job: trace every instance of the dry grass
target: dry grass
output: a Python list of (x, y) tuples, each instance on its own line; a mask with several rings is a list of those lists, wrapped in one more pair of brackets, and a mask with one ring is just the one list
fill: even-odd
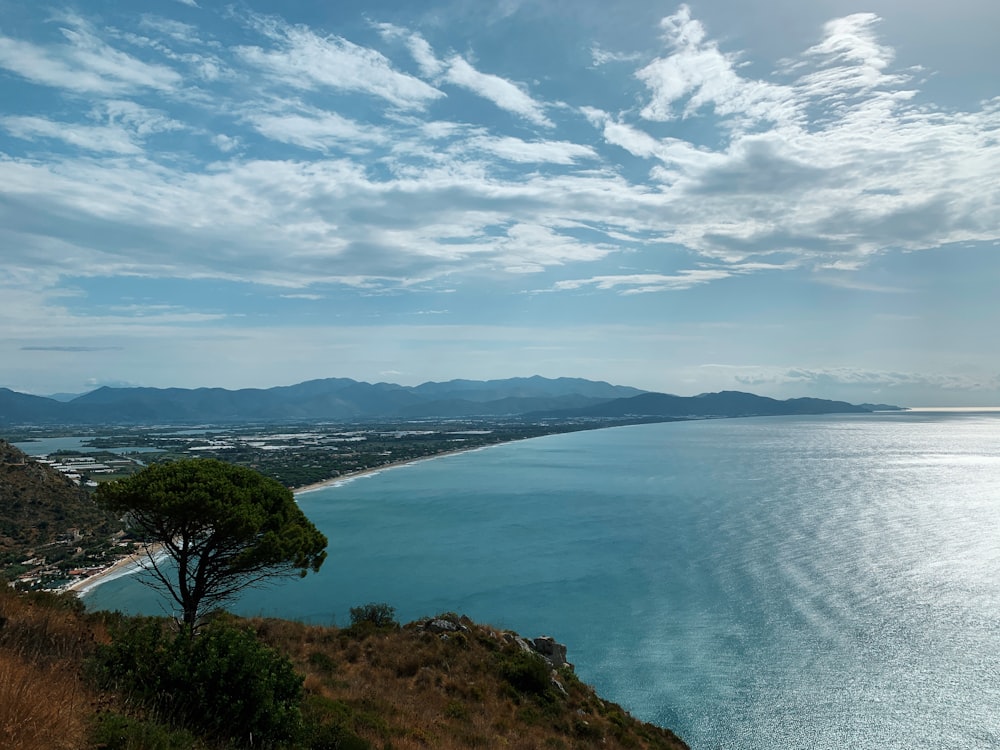
[(537, 748), (661, 748), (676, 750), (687, 747), (670, 732), (635, 720), (619, 707), (601, 700), (592, 689), (565, 671), (555, 675), (567, 690), (565, 696), (554, 687), (543, 694), (524, 694), (502, 678), (500, 664), (519, 653), (518, 646), (509, 643), (501, 631), (462, 620), (468, 631), (445, 638), (413, 624), (400, 629), (364, 633), (303, 625), (286, 621), (260, 619), (251, 621), (261, 638), (288, 655), (306, 679), (307, 704), (334, 717), (345, 717), (350, 729), (377, 748), (390, 744), (395, 750), (478, 748), (507, 748), (511, 750), (533, 750)]
[(83, 659), (92, 651), (97, 637), (103, 634), (103, 628), (84, 616), (79, 602), (72, 596), (19, 594), (0, 583), (0, 748), (7, 750), (56, 750), (86, 747), (92, 696), (81, 683)]
[(98, 636), (106, 638), (106, 634), (90, 619), (84, 617), (82, 604), (71, 594), (20, 594), (0, 584), (0, 649), (16, 654), (28, 660), (50, 664), (71, 662), (78, 663), (92, 651)]
[(0, 746), (7, 750), (67, 750), (84, 747), (89, 710), (87, 697), (72, 668), (55, 666), (42, 667), (12, 653), (0, 650)]
[[(401, 628), (331, 628), (273, 619), (248, 619), (260, 639), (287, 656), (304, 679), (303, 713), (313, 726), (340, 727), (348, 734), (316, 747), (358, 747), (362, 744), (339, 744), (344, 737), (360, 738), (372, 748), (457, 750), (471, 748), (519, 750), (575, 748), (684, 750), (685, 745), (667, 730), (639, 722), (617, 706), (602, 700), (570, 671), (552, 673), (565, 690), (550, 684), (545, 670), (533, 687), (515, 687), (508, 668), (523, 656), (505, 632), (451, 616), (465, 631), (440, 635), (415, 623)], [(88, 734), (99, 706), (127, 721), (134, 711), (123, 697), (90, 689), (82, 683), (83, 664), (98, 642), (109, 641), (103, 617), (85, 614), (72, 598), (19, 595), (0, 586), (0, 747), (4, 750), (88, 750), (95, 742)], [(163, 733), (138, 712), (131, 747), (144, 747), (141, 729)]]

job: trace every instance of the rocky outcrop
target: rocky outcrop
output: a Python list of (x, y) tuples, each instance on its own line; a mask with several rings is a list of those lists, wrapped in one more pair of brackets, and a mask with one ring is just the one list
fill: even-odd
[(567, 648), (564, 644), (559, 643), (549, 636), (540, 636), (531, 640), (528, 640), (513, 632), (506, 632), (504, 636), (505, 641), (514, 643), (520, 647), (522, 651), (539, 655), (554, 669), (565, 667), (573, 670), (573, 665), (566, 660)]
[(532, 640), (533, 650), (538, 653), (546, 659), (553, 668), (559, 668), (567, 665), (573, 667), (566, 661), (567, 649), (566, 645), (556, 642), (551, 636), (540, 636)]

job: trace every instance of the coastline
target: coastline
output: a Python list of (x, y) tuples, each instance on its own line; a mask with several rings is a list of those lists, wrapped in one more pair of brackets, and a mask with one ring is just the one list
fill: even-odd
[(530, 438), (516, 438), (516, 439), (472, 447), (460, 448), (408, 459), (390, 462), (379, 466), (346, 473), (339, 476), (291, 489), (296, 496), (368, 476), (374, 475), (386, 470), (398, 468), (436, 459), (459, 454), (473, 452)]
[[(155, 556), (161, 553), (163, 544), (154, 544), (124, 556), (116, 560), (106, 568), (92, 575), (74, 582), (62, 589), (82, 597), (105, 582), (121, 577), (137, 573), (145, 569), (145, 562), (150, 555)], [(380, 473), (386, 470), (398, 468), (443, 457), (482, 450), (495, 446), (532, 438), (519, 438), (491, 444), (455, 449), (409, 459), (391, 462), (378, 466), (347, 473), (318, 482), (291, 489), (295, 497), (322, 489)]]
[[(62, 589), (82, 597), (105, 582), (121, 577), (137, 573), (145, 569), (149, 556), (160, 555), (163, 544), (153, 544), (119, 558), (102, 570), (87, 577), (78, 580)], [(392, 462), (379, 466), (348, 473), (318, 482), (292, 489), (293, 494), (297, 496), (360, 478), (377, 474), (385, 470), (401, 467), (441, 457), (480, 450), (489, 446), (477, 446), (446, 451), (416, 458)]]
[(75, 581), (62, 589), (66, 592), (71, 592), (80, 597), (88, 593), (93, 589), (105, 582), (136, 573), (146, 569), (147, 560), (158, 555), (162, 552), (163, 544), (156, 543), (141, 547), (130, 553), (117, 559), (101, 571)]

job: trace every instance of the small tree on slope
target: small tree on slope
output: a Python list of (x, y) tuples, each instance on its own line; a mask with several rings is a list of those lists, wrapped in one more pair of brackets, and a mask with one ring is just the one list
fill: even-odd
[(327, 539), (301, 512), (291, 492), (281, 484), (250, 469), (211, 459), (192, 459), (150, 466), (133, 476), (98, 487), (96, 501), (112, 511), (125, 513), (165, 551), (173, 566), (149, 552), (149, 569), (155, 580), (180, 607), (185, 627), (193, 633), (200, 616), (244, 589), (276, 577), (292, 575), (305, 576), (309, 570), (318, 571), (326, 556)]

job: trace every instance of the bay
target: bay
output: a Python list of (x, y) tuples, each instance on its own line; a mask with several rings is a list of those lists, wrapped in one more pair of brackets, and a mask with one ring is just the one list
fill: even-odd
[[(528, 635), (550, 634), (566, 644), (580, 677), (642, 719), (670, 727), (695, 748), (879, 748), (1000, 748), (1000, 488), (1000, 414), (912, 413), (716, 420), (625, 427), (537, 438), (391, 469), (298, 496), (302, 508), (330, 538), (330, 555), (319, 575), (247, 594), (232, 607), (238, 612), (345, 625), (349, 607), (374, 600), (391, 603), (403, 621), (450, 610)], [(85, 597), (89, 607), (160, 613), (162, 605), (152, 592), (129, 577), (104, 583)]]

